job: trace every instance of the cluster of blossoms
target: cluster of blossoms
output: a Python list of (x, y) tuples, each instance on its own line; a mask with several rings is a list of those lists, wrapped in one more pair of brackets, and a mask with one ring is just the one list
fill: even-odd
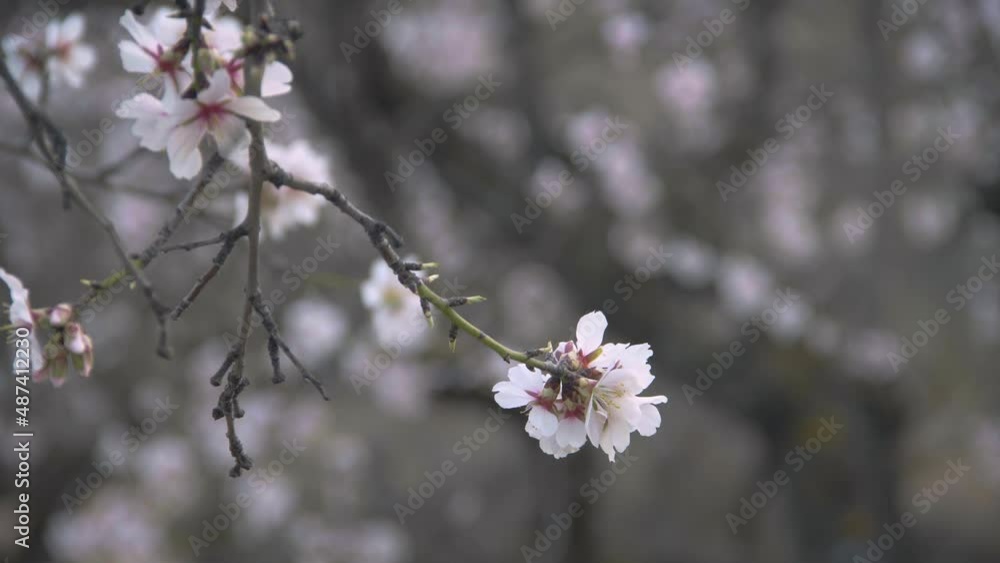
[(600, 448), (613, 460), (616, 452), (623, 452), (629, 445), (631, 432), (638, 430), (642, 436), (654, 435), (662, 420), (656, 405), (668, 401), (665, 396), (638, 397), (654, 380), (648, 361), (653, 353), (647, 344), (601, 344), (608, 321), (601, 312), (591, 312), (578, 321), (575, 341), (560, 343), (551, 356), (556, 365), (567, 370), (571, 377), (562, 378), (549, 376), (520, 364), (511, 368), (508, 373), (509, 381), (498, 382), (493, 388), (496, 402), (503, 408), (528, 408), (527, 434), (539, 440), (541, 450), (559, 459), (577, 451), (588, 441)]
[[(93, 369), (94, 357), (93, 344), (90, 337), (84, 333), (80, 324), (75, 321), (76, 314), (71, 304), (63, 303), (49, 308), (31, 309), (28, 291), (20, 280), (0, 267), (0, 279), (9, 287), (11, 298), (9, 315), (12, 331), (21, 328), (27, 328), (30, 334), (31, 364), (34, 381), (51, 380), (54, 386), (59, 387), (64, 383), (70, 364), (82, 377), (89, 377)], [(50, 336), (43, 350), (38, 344), (37, 330), (45, 330)]]
[[(147, 25), (140, 23), (131, 11), (126, 11), (119, 21), (133, 39), (120, 42), (119, 49), (125, 70), (163, 78), (163, 92), (159, 98), (144, 92), (123, 103), (116, 112), (119, 117), (136, 120), (131, 131), (139, 138), (141, 146), (152, 151), (167, 151), (172, 174), (181, 179), (193, 178), (201, 170), (203, 161), (199, 146), (207, 134), (213, 138), (218, 152), (249, 171), (249, 137), (243, 117), (262, 122), (275, 122), (282, 116), (258, 97), (244, 95), (243, 29), (239, 21), (229, 16), (212, 17), (221, 4), (218, 0), (207, 4), (206, 15), (210, 28), (203, 31), (203, 45), (197, 54), (192, 54), (185, 36), (186, 24), (165, 9), (154, 11)], [(292, 226), (316, 224), (324, 198), (265, 182), (262, 195), (262, 221), (265, 234), (279, 240)], [(294, 177), (320, 183), (331, 183), (328, 161), (305, 141), (299, 139), (288, 146), (266, 142), (268, 157)], [(265, 98), (291, 92), (292, 71), (280, 61), (270, 61), (263, 69), (260, 95)], [(195, 70), (191, 60), (198, 56), (201, 71), (209, 74), (206, 86), (196, 93), (192, 91)], [(247, 210), (248, 196), (241, 193), (236, 196), (234, 207), (237, 222), (241, 221)], [(236, 1), (226, 0), (226, 8), (235, 9)]]
[(80, 14), (73, 14), (61, 21), (57, 20), (50, 21), (44, 28), (30, 35), (10, 35), (3, 39), (2, 48), (12, 74), (26, 96), (33, 100), (37, 100), (41, 94), (46, 80), (54, 87), (65, 85), (75, 88), (82, 86), (84, 74), (92, 68), (97, 60), (94, 48), (81, 42), (85, 28), (85, 20)]
[[(125, 102), (116, 110), (119, 117), (134, 119), (133, 133), (139, 137), (141, 146), (153, 151), (167, 150), (172, 174), (181, 179), (192, 179), (202, 169), (202, 158), (199, 146), (207, 134), (214, 138), (217, 151), (228, 157), (248, 145), (248, 135), (243, 117), (265, 123), (277, 121), (281, 115), (258, 97), (243, 95), (244, 84), (243, 29), (238, 20), (228, 16), (215, 17), (205, 14), (210, 28), (203, 31), (203, 43), (197, 53), (191, 52), (184, 21), (171, 17), (166, 9), (154, 13), (148, 25), (141, 24), (131, 11), (126, 11), (119, 21), (133, 39), (120, 42), (119, 49), (123, 65), (126, 71), (161, 76), (164, 82), (162, 96), (158, 98), (148, 93), (142, 93)], [(265, 65), (260, 95), (267, 97), (285, 94), (291, 90), (292, 71), (278, 60)], [(198, 92), (189, 91), (196, 78), (194, 60), (208, 77), (206, 86)]]

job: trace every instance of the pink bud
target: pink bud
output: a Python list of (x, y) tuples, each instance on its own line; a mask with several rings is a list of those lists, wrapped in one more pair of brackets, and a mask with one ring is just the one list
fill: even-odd
[(73, 316), (73, 309), (72, 305), (65, 303), (61, 303), (49, 309), (48, 316), (49, 323), (54, 327), (61, 327), (67, 324)]
[(81, 355), (86, 351), (86, 336), (78, 323), (68, 323), (65, 328), (64, 344), (67, 350), (72, 354)]
[(94, 362), (94, 356), (92, 340), (88, 335), (82, 335), (85, 343), (85, 352), (81, 355), (76, 355), (72, 357), (75, 369), (79, 372), (82, 377), (89, 377), (92, 371)]

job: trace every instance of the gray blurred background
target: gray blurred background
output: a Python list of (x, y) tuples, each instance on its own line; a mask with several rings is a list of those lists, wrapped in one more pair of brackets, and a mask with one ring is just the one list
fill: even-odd
[[(995, 364), (1000, 333), (1000, 285), (982, 265), (998, 252), (1000, 73), (1000, 3), (970, 0), (799, 2), (776, 0), (663, 1), (599, 0), (405, 1), (358, 54), (344, 54), (386, 2), (274, 0), (279, 15), (299, 20), (306, 36), (298, 43), (293, 93), (269, 101), (286, 115), (275, 141), (307, 139), (329, 158), (336, 187), (404, 234), (407, 253), (440, 263), (442, 279), (490, 299), (463, 312), (517, 350), (569, 339), (581, 314), (602, 309), (609, 318), (608, 340), (652, 345), (653, 393), (669, 396), (658, 434), (633, 440), (629, 460), (615, 465), (591, 447), (560, 461), (541, 453), (515, 412), (492, 432), (490, 387), (507, 373), (498, 356), (462, 336), (451, 355), (442, 322), (425, 341), (396, 353), (379, 347), (358, 291), (376, 255), (359, 226), (327, 208), (319, 224), (263, 244), (264, 288), (288, 296), (276, 314), (288, 342), (331, 389), (328, 404), (292, 372), (284, 385), (272, 386), (265, 342), (258, 331), (252, 341), (239, 433), (256, 465), (251, 474), (232, 480), (224, 425), (209, 416), (219, 392), (207, 382), (226, 354), (223, 333), (234, 330), (242, 305), (246, 243), (174, 330), (175, 359), (155, 357), (155, 321), (138, 292), (121, 292), (85, 326), (96, 345), (96, 371), (89, 381), (73, 376), (62, 388), (33, 384), (32, 549), (14, 548), (12, 526), (0, 526), (1, 551), (13, 561), (116, 562), (252, 561), (329, 562), (509, 561), (734, 563), (807, 562), (989, 563), (1000, 560), (1000, 424)], [(104, 234), (80, 210), (62, 212), (58, 187), (44, 167), (5, 153), (0, 156), (0, 265), (23, 278), (37, 307), (78, 298), (81, 278), (102, 278), (119, 265)], [(116, 43), (127, 36), (117, 22), (128, 2), (68, 2), (58, 10), (83, 13), (100, 61), (82, 89), (53, 91), (50, 114), (73, 142), (108, 118), (115, 127), (79, 168), (91, 171), (132, 151), (137, 142), (113, 109), (136, 81), (121, 69)], [(144, 249), (187, 187), (169, 175), (164, 154), (148, 153), (104, 183), (83, 187), (119, 226), (131, 250)], [(162, 296), (175, 303), (210, 264), (212, 250), (169, 254), (149, 270)], [(175, 239), (204, 239), (233, 224), (232, 196), (246, 181), (235, 183)], [(448, 138), (400, 184), (385, 180), (438, 127)], [(287, 274), (313, 254), (319, 236), (341, 245), (314, 273), (290, 285)], [(5, 33), (17, 33), (41, 4), (9, 0), (2, 11)], [(8, 143), (27, 138), (22, 118), (4, 91), (0, 123)], [(5, 438), (0, 513), (13, 514), (15, 460)], [(950, 320), (931, 335), (916, 335), (943, 308)], [(781, 290), (798, 296), (780, 315), (769, 309)], [(11, 381), (2, 379), (5, 410), (13, 402)], [(489, 79), (500, 84), (476, 98), (477, 86)], [(600, 141), (608, 120), (622, 124)], [(288, 462), (292, 442), (305, 449)], [(458, 468), (440, 484), (437, 471)], [(231, 517), (236, 498), (250, 499)]]

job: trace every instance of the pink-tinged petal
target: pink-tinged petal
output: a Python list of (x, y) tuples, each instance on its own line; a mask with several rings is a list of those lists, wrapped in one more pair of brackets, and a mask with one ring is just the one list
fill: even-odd
[(156, 68), (156, 61), (138, 45), (132, 41), (122, 40), (118, 45), (121, 58), (124, 69), (129, 72), (142, 73), (148, 73), (153, 72)]
[(523, 407), (530, 403), (533, 399), (530, 395), (510, 382), (499, 382), (494, 386), (492, 391), (496, 393), (495, 400), (499, 406), (506, 409)]
[(185, 124), (197, 120), (202, 122), (202, 126), (207, 127), (199, 117), (201, 110), (201, 106), (195, 101), (188, 99), (178, 99), (170, 106), (164, 105), (164, 111), (168, 111), (170, 120), (175, 125)]
[(646, 388), (652, 382), (654, 378), (651, 374), (625, 369), (615, 369), (604, 374), (597, 384), (597, 388), (620, 390), (629, 395), (636, 395)]
[(83, 334), (83, 338), (85, 343), (85, 350), (82, 356), (74, 357), (74, 366), (79, 372), (82, 377), (89, 377), (92, 373), (94, 362), (94, 358), (93, 343), (89, 336)]
[(80, 13), (74, 13), (64, 19), (61, 24), (57, 27), (59, 41), (68, 43), (77, 41), (83, 37), (85, 29), (85, 19)]
[(281, 113), (269, 107), (264, 101), (259, 98), (251, 96), (245, 96), (233, 99), (226, 104), (226, 110), (233, 113), (261, 122), (271, 122), (279, 120), (281, 116)]
[(17, 327), (26, 327), (33, 328), (34, 322), (30, 311), (29, 292), (19, 278), (9, 273), (4, 269), (0, 267), (0, 279), (9, 287), (11, 299), (10, 314), (10, 322)]
[(612, 417), (609, 421), (606, 431), (615, 450), (619, 452), (623, 452), (627, 448), (630, 443), (630, 435), (633, 429), (626, 421)]
[(97, 53), (95, 49), (88, 45), (76, 45), (70, 52), (65, 60), (65, 64), (79, 72), (90, 70), (97, 61)]
[(69, 323), (65, 330), (65, 346), (68, 351), (76, 355), (82, 355), (86, 349), (86, 342), (82, 329), (78, 323)]
[(292, 71), (285, 65), (279, 61), (275, 61), (266, 66), (262, 77), (261, 90), (262, 97), (268, 97), (281, 95), (291, 91), (291, 83), (293, 79)]
[(523, 364), (519, 364), (512, 367), (508, 370), (508, 377), (513, 384), (522, 389), (536, 393), (540, 393), (548, 378), (537, 370), (533, 372), (529, 370)]
[(666, 402), (666, 397), (659, 396), (647, 398), (650, 399), (664, 399), (661, 401), (651, 401), (641, 405), (641, 417), (636, 427), (641, 436), (649, 436), (654, 435), (661, 423), (661, 416), (654, 402)]
[(219, 69), (211, 75), (208, 86), (197, 95), (198, 102), (205, 105), (219, 104), (227, 100), (232, 97), (231, 84), (230, 78), (228, 72), (224, 69)]
[(599, 447), (602, 434), (607, 421), (607, 417), (605, 413), (599, 411), (595, 403), (592, 400), (585, 415), (585, 422), (588, 438), (595, 447)]
[(594, 351), (601, 346), (605, 330), (608, 324), (606, 318), (602, 312), (595, 311), (585, 315), (579, 320), (576, 331), (576, 343), (583, 355), (587, 355)]
[(541, 407), (536, 407), (531, 409), (528, 420), (532, 425), (538, 429), (539, 433), (543, 436), (552, 436), (557, 431), (559, 422), (557, 416), (553, 413)]
[(124, 101), (117, 107), (115, 112), (118, 117), (132, 119), (140, 119), (144, 118), (148, 119), (160, 117), (163, 110), (160, 100), (147, 93), (143, 93)]
[(198, 145), (206, 133), (207, 128), (202, 120), (196, 120), (188, 124), (176, 127), (170, 135), (167, 145), (167, 149), (170, 162), (170, 172), (180, 179), (191, 179), (201, 170), (202, 160)]
[(640, 404), (634, 397), (630, 398), (625, 397), (615, 401), (612, 408), (614, 412), (609, 414), (613, 419), (622, 421), (631, 428), (636, 427), (642, 417), (641, 413)]
[(243, 137), (249, 134), (246, 127), (246, 123), (241, 119), (231, 114), (224, 114), (219, 117), (217, 122), (212, 125), (211, 132), (216, 141), (218, 151), (225, 157), (227, 157), (242, 145)]
[(574, 447), (578, 448), (586, 442), (587, 438), (587, 430), (583, 420), (576, 418), (568, 418), (560, 421), (555, 437), (559, 446), (564, 447)]
[(125, 28), (138, 45), (154, 51), (159, 46), (159, 42), (147, 28), (137, 20), (131, 10), (126, 10), (119, 20), (120, 25)]
[(242, 45), (243, 24), (235, 18), (230, 16), (224, 16), (213, 20), (213, 30), (209, 31), (205, 34), (206, 42), (209, 46), (228, 58), (229, 55), (239, 49)]
[(150, 20), (148, 28), (154, 36), (160, 45), (173, 45), (182, 38), (186, 30), (186, 23), (184, 19), (171, 17), (173, 11), (165, 7), (160, 7), (154, 13)]

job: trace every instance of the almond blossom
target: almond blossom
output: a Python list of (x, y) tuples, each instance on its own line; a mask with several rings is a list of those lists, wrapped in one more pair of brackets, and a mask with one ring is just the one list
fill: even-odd
[(67, 85), (75, 89), (82, 85), (84, 76), (96, 63), (96, 50), (81, 41), (85, 28), (85, 20), (81, 14), (73, 14), (62, 20), (53, 20), (47, 24), (42, 33), (30, 38), (16, 35), (5, 37), (3, 41), (3, 50), (12, 74), (26, 96), (36, 101), (42, 92), (43, 82), (47, 75), (53, 86)]
[(135, 119), (131, 132), (140, 139), (140, 146), (153, 151), (161, 151), (166, 149), (168, 137), (173, 126), (172, 112), (179, 99), (178, 91), (168, 82), (164, 87), (162, 100), (144, 92), (124, 102), (116, 109), (116, 115), (121, 118)]
[[(23, 327), (29, 331), (28, 339), (31, 355), (31, 368), (34, 381), (51, 380), (54, 386), (59, 387), (64, 383), (68, 367), (72, 364), (76, 371), (86, 378), (91, 374), (94, 362), (94, 353), (92, 341), (79, 324), (72, 321), (75, 314), (74, 308), (69, 303), (63, 303), (47, 309), (32, 309), (29, 300), (29, 292), (18, 278), (0, 268), (0, 279), (9, 287), (12, 303), (9, 310), (12, 331)], [(49, 334), (49, 339), (44, 348), (39, 344), (38, 330), (46, 330)]]
[(0, 279), (9, 287), (11, 302), (9, 309), (9, 317), (12, 330), (26, 327), (29, 331), (29, 343), (31, 355), (31, 369), (37, 371), (42, 367), (43, 363), (40, 346), (35, 333), (36, 318), (31, 308), (29, 300), (29, 292), (18, 278), (0, 267)]
[(251, 96), (238, 97), (233, 93), (229, 76), (225, 70), (218, 70), (212, 75), (207, 88), (197, 94), (197, 99), (179, 99), (169, 110), (172, 126), (165, 143), (170, 161), (170, 170), (177, 178), (192, 179), (201, 169), (203, 161), (198, 146), (206, 134), (211, 134), (215, 140), (219, 151), (224, 154), (234, 150), (247, 133), (243, 117), (263, 122), (277, 121), (281, 114), (270, 107), (259, 98)]
[[(321, 210), (326, 200), (320, 196), (265, 182), (261, 197), (261, 217), (264, 233), (276, 240), (283, 238), (284, 234), (293, 227), (315, 225), (319, 220)], [(332, 184), (327, 158), (319, 153), (305, 140), (297, 140), (287, 146), (274, 143), (267, 143), (268, 158), (294, 177), (321, 184)], [(247, 193), (238, 193), (234, 203), (236, 223), (242, 221), (247, 211), (248, 199)], [(249, 170), (249, 151), (241, 152), (239, 162), (245, 169)]]
[(529, 413), (528, 422), (534, 432), (543, 437), (550, 437), (555, 435), (559, 426), (556, 405), (558, 397), (558, 390), (551, 385), (546, 385), (548, 378), (538, 371), (531, 371), (525, 366), (520, 364), (511, 368), (508, 373), (509, 381), (503, 381), (496, 384), (493, 388), (497, 404), (504, 408), (519, 408), (526, 407)]
[[(242, 46), (243, 24), (234, 17), (224, 16), (211, 21), (213, 29), (204, 31), (204, 46), (211, 54), (217, 68), (225, 69), (228, 73), (234, 88), (240, 94), (244, 89), (244, 60), (239, 52)], [(291, 91), (292, 73), (287, 66), (279, 61), (272, 61), (265, 65), (261, 81), (261, 97), (269, 97), (281, 95)]]
[(529, 408), (529, 418), (526, 430), (530, 436), (539, 440), (540, 449), (558, 459), (575, 452), (589, 439), (592, 445), (602, 449), (613, 461), (615, 453), (624, 451), (629, 445), (631, 432), (638, 430), (643, 437), (654, 434), (662, 421), (655, 405), (666, 402), (666, 396), (638, 397), (655, 379), (648, 364), (652, 352), (647, 344), (601, 344), (608, 321), (601, 312), (592, 312), (581, 318), (577, 326), (576, 340), (559, 344), (548, 358), (571, 375), (563, 379), (531, 371), (524, 365), (513, 366), (508, 372), (509, 381), (497, 383), (493, 389), (497, 403), (504, 408)]
[(191, 73), (184, 63), (184, 52), (178, 52), (173, 48), (183, 36), (185, 29), (184, 21), (169, 17), (167, 9), (159, 9), (154, 14), (149, 26), (144, 25), (138, 21), (131, 10), (126, 10), (118, 22), (131, 34), (132, 40), (122, 40), (118, 45), (123, 66), (127, 72), (150, 74), (159, 74), (169, 79), (175, 91), (181, 92), (191, 82)]

